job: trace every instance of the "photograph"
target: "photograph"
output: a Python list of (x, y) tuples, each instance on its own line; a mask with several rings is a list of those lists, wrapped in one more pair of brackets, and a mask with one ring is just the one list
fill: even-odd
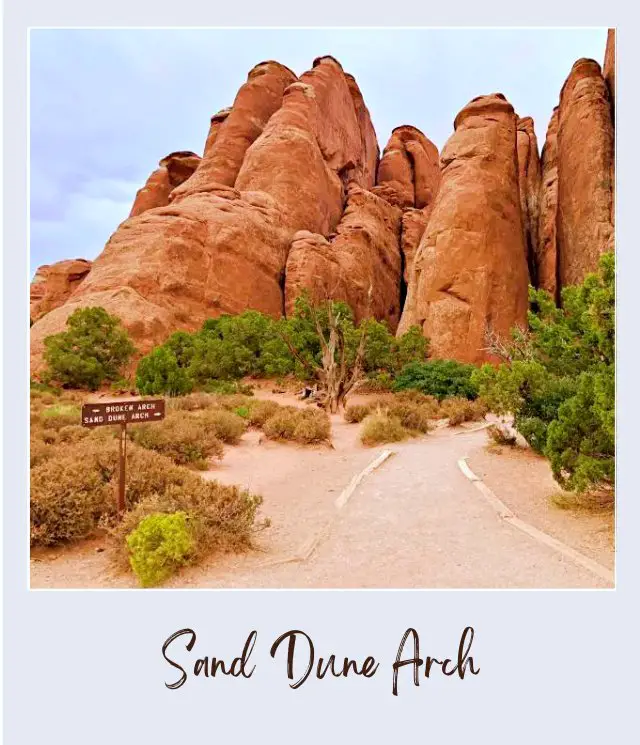
[(28, 222), (30, 305), (29, 587), (33, 590), (180, 589), (433, 590), (615, 589), (616, 583), (616, 311), (615, 209), (616, 197), (616, 30), (608, 27), (394, 28), (38, 27), (28, 35)]

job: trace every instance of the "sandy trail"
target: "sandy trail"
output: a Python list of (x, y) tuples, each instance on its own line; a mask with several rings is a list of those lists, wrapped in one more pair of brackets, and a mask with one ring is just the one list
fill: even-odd
[[(176, 588), (588, 588), (611, 586), (606, 581), (504, 522), (460, 470), (456, 461), (467, 456), (472, 469), (521, 517), (608, 567), (613, 567), (612, 535), (608, 516), (582, 516), (549, 507), (547, 496), (555, 490), (545, 461), (519, 449), (504, 456), (487, 454), (485, 431), (457, 433), (445, 427), (416, 440), (375, 448), (365, 448), (358, 443), (358, 426), (345, 423), (341, 417), (332, 417), (333, 446), (309, 448), (265, 442), (257, 431), (246, 433), (238, 447), (228, 448), (221, 464), (204, 475), (224, 482), (240, 484), (264, 496), (262, 515), (271, 518), (272, 526), (258, 535), (258, 550), (247, 554), (212, 558), (175, 576), (166, 586)], [(133, 577), (113, 574), (99, 540), (56, 552), (56, 558), (31, 562), (31, 587), (135, 587)], [(395, 454), (361, 483), (342, 510), (334, 502), (353, 477), (384, 449), (393, 450)], [(318, 536), (322, 539), (306, 561), (287, 561), (295, 552)], [(292, 404), (292, 396), (262, 391), (257, 395)]]

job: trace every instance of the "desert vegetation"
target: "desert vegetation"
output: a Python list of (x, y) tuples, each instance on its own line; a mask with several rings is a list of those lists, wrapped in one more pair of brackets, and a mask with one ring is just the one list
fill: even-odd
[(548, 457), (556, 481), (565, 489), (579, 493), (591, 492), (613, 501), (615, 466), (615, 265), (613, 253), (602, 255), (598, 274), (590, 274), (581, 285), (563, 288), (561, 307), (544, 291), (530, 289), (530, 310), (527, 331), (514, 329), (512, 343), (494, 345), (493, 350), (505, 360), (499, 367), (484, 366), (473, 373), (472, 381), (495, 414), (513, 414), (515, 427), (534, 450)]
[(248, 311), (236, 316), (225, 315), (206, 321), (200, 330), (193, 333), (176, 332), (163, 344), (141, 359), (136, 372), (137, 389), (144, 394), (183, 395), (194, 391), (233, 392), (219, 387), (234, 385), (244, 377), (265, 378), (291, 377), (318, 385), (329, 411), (334, 412), (344, 404), (349, 393), (364, 380), (389, 390), (396, 375), (408, 364), (427, 360), (428, 342), (416, 326), (396, 340), (386, 324), (369, 318), (356, 325), (351, 309), (343, 302), (331, 301), (314, 304), (303, 294), (296, 302), (294, 315), (286, 319), (273, 319), (256, 311)]

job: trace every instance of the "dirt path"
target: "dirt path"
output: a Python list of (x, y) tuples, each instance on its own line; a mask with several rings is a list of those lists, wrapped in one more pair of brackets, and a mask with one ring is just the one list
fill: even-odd
[[(220, 466), (204, 475), (228, 483), (238, 483), (264, 495), (263, 514), (271, 518), (272, 526), (259, 535), (257, 552), (238, 556), (216, 557), (182, 572), (168, 583), (168, 587), (255, 588), (546, 588), (611, 586), (606, 581), (549, 547), (500, 520), (496, 512), (460, 471), (457, 460), (466, 456), (478, 475), (521, 517), (607, 567), (613, 566), (612, 534), (607, 532), (607, 517), (572, 515), (548, 506), (548, 465), (541, 459), (517, 455), (487, 455), (485, 431), (456, 433), (446, 427), (416, 440), (378, 448), (363, 448), (358, 441), (358, 427), (333, 417), (333, 447), (308, 448), (264, 442), (258, 432), (247, 433), (238, 447), (228, 449)], [(112, 575), (100, 541), (57, 552), (57, 558), (32, 562), (31, 587), (135, 587), (133, 577)], [(394, 455), (362, 482), (341, 510), (334, 502), (353, 477), (384, 449), (394, 450)], [(290, 561), (290, 557), (317, 540), (318, 545), (306, 561)], [(291, 404), (291, 397), (261, 391), (258, 395)]]

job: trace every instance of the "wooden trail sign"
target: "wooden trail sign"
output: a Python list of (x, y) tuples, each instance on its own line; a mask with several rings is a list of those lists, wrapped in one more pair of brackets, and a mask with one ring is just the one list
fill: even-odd
[(117, 502), (118, 512), (123, 512), (125, 507), (126, 457), (126, 423), (158, 422), (165, 418), (165, 402), (163, 398), (154, 400), (119, 400), (103, 403), (87, 403), (82, 406), (81, 422), (82, 426), (91, 428), (102, 426), (120, 425), (119, 452), (119, 476)]
[(165, 402), (163, 398), (154, 400), (144, 400), (114, 401), (106, 403), (92, 403), (84, 404), (82, 408), (82, 426), (91, 427), (106, 426), (116, 424), (138, 423), (163, 420), (165, 413)]

